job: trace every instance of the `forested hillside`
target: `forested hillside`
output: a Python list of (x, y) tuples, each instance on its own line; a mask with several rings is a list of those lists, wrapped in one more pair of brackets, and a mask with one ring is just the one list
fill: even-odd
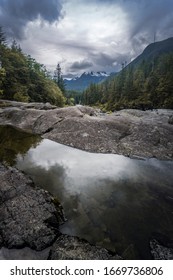
[(173, 109), (173, 37), (161, 42), (154, 43), (148, 46), (141, 55), (128, 65), (122, 69), (119, 73), (100, 84), (91, 84), (84, 92), (82, 96), (75, 95), (71, 93), (66, 94), (64, 98), (65, 90), (62, 92), (57, 82), (52, 80), (44, 65), (40, 64), (29, 55), (24, 54), (15, 41), (12, 43), (11, 47), (7, 46), (5, 36), (0, 27), (0, 99), (6, 99), (27, 102), (49, 102), (58, 106), (63, 106), (65, 103), (71, 105), (75, 103), (81, 103), (88, 105), (94, 105), (106, 110), (116, 110), (126, 108), (136, 108), (140, 109), (159, 108), (169, 108)]
[(97, 85), (92, 84), (83, 94), (83, 103), (90, 105), (98, 105), (107, 110), (115, 110), (125, 108), (136, 108), (140, 109), (161, 108), (169, 108), (173, 109), (173, 38), (169, 38), (168, 40), (149, 45), (142, 54), (126, 67), (122, 69), (120, 73), (112, 79), (105, 82), (103, 84)]
[(1, 28), (0, 29), (0, 98), (3, 99), (13, 100), (27, 102), (49, 102), (58, 106), (64, 106), (65, 99), (61, 91), (55, 82), (50, 78), (48, 73), (44, 65), (37, 63), (37, 61), (30, 56), (23, 53), (20, 47), (14, 41), (11, 47), (8, 47), (5, 42), (5, 37)]

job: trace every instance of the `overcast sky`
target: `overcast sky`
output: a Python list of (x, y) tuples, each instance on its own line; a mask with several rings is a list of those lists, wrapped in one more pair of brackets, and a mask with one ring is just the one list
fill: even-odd
[(169, 37), (173, 37), (173, 0), (0, 0), (0, 24), (4, 29), (9, 38), (15, 38), (20, 44), (24, 52), (34, 57), (37, 61), (46, 65), (47, 69), (52, 70), (56, 68), (56, 64), (60, 63), (62, 70), (65, 75), (74, 74), (72, 75), (80, 74), (85, 71), (105, 71), (109, 72), (116, 71), (121, 68), (121, 63), (127, 61), (128, 63), (144, 50), (146, 46), (154, 41), (154, 33), (157, 41), (165, 39)]

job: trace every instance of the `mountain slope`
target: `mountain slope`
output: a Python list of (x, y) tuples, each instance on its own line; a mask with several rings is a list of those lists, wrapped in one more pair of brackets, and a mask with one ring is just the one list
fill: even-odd
[(151, 44), (146, 47), (141, 55), (140, 55), (129, 64), (128, 66), (136, 66), (140, 64), (143, 60), (152, 60), (152, 61), (159, 56), (163, 54), (168, 53), (173, 51), (173, 37), (172, 37), (165, 40), (157, 42)]
[(140, 55), (115, 76), (108, 79), (93, 91), (91, 88), (87, 89), (84, 95), (84, 102), (88, 105), (100, 104), (108, 110), (115, 110), (125, 108), (147, 109), (152, 108), (168, 108), (173, 109), (173, 37), (160, 42), (154, 43), (145, 48), (142, 54)]
[(86, 89), (89, 85), (93, 83), (97, 84), (103, 81), (108, 77), (111, 76), (105, 72), (85, 72), (80, 76), (70, 80), (66, 79), (64, 79), (64, 80), (66, 87), (67, 90), (82, 91)]

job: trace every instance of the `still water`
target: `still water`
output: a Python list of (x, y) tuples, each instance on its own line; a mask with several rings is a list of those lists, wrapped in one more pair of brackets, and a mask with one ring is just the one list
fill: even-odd
[[(170, 238), (173, 234), (173, 162), (169, 161), (160, 161), (153, 159), (137, 160), (118, 155), (108, 154), (98, 154), (90, 153), (62, 145), (46, 139), (34, 138), (30, 135), (23, 137), (20, 136), (20, 132), (8, 127), (8, 133), (3, 132), (8, 139), (10, 129), (14, 130), (10, 136), (12, 141), (10, 150), (6, 148), (6, 152), (2, 152), (4, 157), (7, 152), (6, 158), (19, 169), (24, 171), (32, 177), (35, 183), (48, 190), (54, 195), (58, 197), (64, 207), (65, 215), (68, 220), (61, 228), (61, 232), (81, 237), (94, 244), (100, 245), (112, 251), (115, 251), (127, 258), (132, 259), (150, 259), (149, 240), (156, 233), (162, 234)], [(30, 147), (28, 147), (29, 136), (31, 141)], [(13, 141), (17, 141), (19, 148)], [(13, 134), (18, 140), (12, 138)], [(1, 137), (6, 144), (8, 142)], [(9, 158), (9, 150), (12, 152)], [(1, 155), (0, 159), (5, 160)], [(15, 147), (15, 152), (11, 150)], [(3, 131), (7, 131), (6, 127)]]

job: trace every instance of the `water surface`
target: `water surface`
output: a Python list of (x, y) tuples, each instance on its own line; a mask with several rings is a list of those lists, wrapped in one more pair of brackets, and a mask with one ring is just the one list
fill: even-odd
[(19, 152), (15, 157), (15, 165), (20, 169), (31, 175), (35, 182), (57, 196), (62, 203), (68, 221), (61, 227), (61, 231), (70, 235), (75, 235), (86, 239), (91, 243), (99, 245), (116, 252), (130, 259), (150, 259), (149, 240), (154, 233), (158, 233), (163, 234), (170, 238), (173, 233), (173, 162), (169, 161), (159, 161), (155, 159), (137, 160), (118, 155), (89, 153), (62, 145), (49, 140), (38, 140), (36, 144), (23, 153)]

